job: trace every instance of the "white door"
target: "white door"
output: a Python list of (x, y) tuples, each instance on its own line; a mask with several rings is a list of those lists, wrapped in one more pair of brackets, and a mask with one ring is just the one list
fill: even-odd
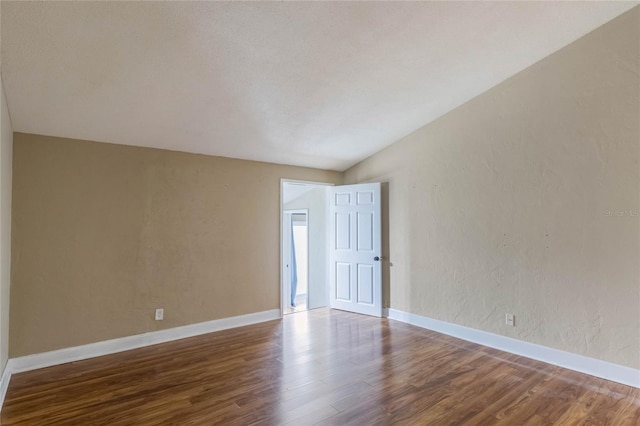
[(381, 257), (381, 217), (380, 182), (352, 185), (329, 187), (330, 221), (330, 299), (332, 308), (382, 317)]

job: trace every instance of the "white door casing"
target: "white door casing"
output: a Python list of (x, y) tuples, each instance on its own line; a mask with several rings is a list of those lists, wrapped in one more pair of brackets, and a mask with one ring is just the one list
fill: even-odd
[(381, 213), (380, 182), (363, 184), (329, 187), (330, 227), (329, 251), (330, 263), (330, 302), (332, 308), (381, 317), (382, 313), (381, 259)]

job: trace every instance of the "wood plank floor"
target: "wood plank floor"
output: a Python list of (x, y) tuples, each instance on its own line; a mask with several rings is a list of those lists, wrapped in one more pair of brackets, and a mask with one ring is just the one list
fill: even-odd
[(495, 350), (394, 321), (323, 309), (289, 315), (284, 319), (210, 334), (112, 355), (19, 374), (12, 377), (1, 416), (1, 425), (217, 425), (380, 425), (640, 425), (640, 390)]

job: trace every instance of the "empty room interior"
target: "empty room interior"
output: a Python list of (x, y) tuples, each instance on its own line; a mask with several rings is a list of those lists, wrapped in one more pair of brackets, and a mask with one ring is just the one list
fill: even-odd
[(1, 0), (0, 279), (0, 425), (640, 425), (640, 2), (188, 2), (176, 1), (34, 2)]

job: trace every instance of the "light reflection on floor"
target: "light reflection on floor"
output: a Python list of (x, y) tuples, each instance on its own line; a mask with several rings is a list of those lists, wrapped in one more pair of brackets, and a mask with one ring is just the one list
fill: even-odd
[(296, 298), (296, 306), (294, 307), (289, 306), (284, 309), (284, 313), (285, 315), (298, 312), (306, 311), (308, 310), (307, 303), (307, 299), (306, 294), (301, 294), (303, 295), (297, 295)]

